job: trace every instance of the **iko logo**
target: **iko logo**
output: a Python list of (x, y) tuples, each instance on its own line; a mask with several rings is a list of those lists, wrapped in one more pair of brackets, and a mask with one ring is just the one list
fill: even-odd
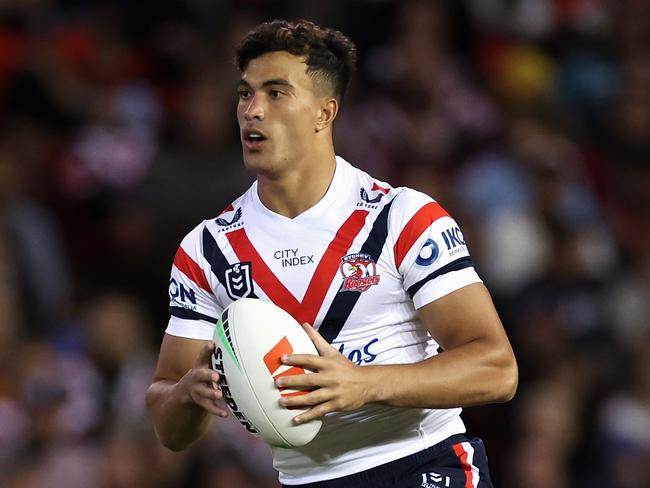
[(379, 283), (381, 277), (377, 274), (376, 263), (369, 254), (358, 253), (345, 256), (341, 258), (340, 271), (344, 279), (344, 282), (341, 291), (356, 291), (363, 292), (369, 289), (370, 287)]
[(243, 213), (241, 208), (238, 208), (235, 212), (235, 213), (231, 221), (226, 220), (228, 219), (222, 218), (220, 217), (215, 219), (215, 222), (221, 227), (227, 227), (232, 225), (238, 222), (241, 218)]
[[(306, 374), (305, 370), (300, 367), (285, 365), (280, 360), (281, 356), (285, 354), (293, 354), (293, 348), (285, 335), (268, 353), (264, 355), (264, 362), (274, 381), (281, 377)], [(297, 396), (307, 394), (311, 390), (298, 390), (300, 391), (291, 390), (285, 393), (286, 388), (279, 388), (282, 397)]]
[(340, 344), (338, 351), (345, 356), (351, 361), (359, 365), (363, 363), (371, 363), (376, 359), (377, 355), (370, 351), (371, 346), (379, 342), (379, 338), (374, 338), (362, 347), (364, 348), (357, 349), (353, 349), (346, 352), (344, 343)]
[(182, 304), (188, 301), (192, 304), (196, 306), (196, 298), (195, 291), (190, 288), (186, 288), (183, 283), (178, 283), (175, 278), (171, 278), (169, 284), (169, 294), (172, 301), (177, 302), (182, 302)]
[(463, 246), (466, 244), (464, 240), (463, 235), (458, 226), (446, 230), (443, 232), (441, 234), (448, 250), (452, 250), (458, 246)]
[(254, 293), (254, 290), (252, 278), (252, 266), (250, 262), (240, 262), (229, 267), (225, 272), (226, 291), (229, 297), (233, 300), (235, 300), (249, 296)]
[(421, 487), (426, 488), (435, 488), (450, 487), (451, 480), (449, 476), (444, 476), (440, 474), (433, 472), (428, 473), (422, 473), (422, 482)]
[(439, 247), (435, 241), (431, 239), (427, 239), (423, 245), (416, 259), (416, 264), (422, 266), (428, 266), (435, 262), (440, 256), (440, 252)]

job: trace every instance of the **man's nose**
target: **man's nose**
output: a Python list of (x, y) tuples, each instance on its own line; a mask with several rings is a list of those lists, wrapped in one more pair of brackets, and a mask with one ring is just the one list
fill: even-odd
[(255, 95), (251, 97), (249, 102), (244, 113), (245, 118), (250, 121), (255, 119), (260, 120), (264, 120), (264, 109), (261, 97)]

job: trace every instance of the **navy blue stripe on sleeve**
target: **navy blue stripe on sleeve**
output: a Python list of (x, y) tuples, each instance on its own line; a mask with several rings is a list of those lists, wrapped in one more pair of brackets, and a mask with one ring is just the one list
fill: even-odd
[(434, 271), (423, 279), (409, 287), (407, 291), (412, 300), (419, 290), (428, 282), (450, 272), (462, 270), (473, 266), (472, 257), (466, 256), (458, 259)]
[(212, 324), (217, 324), (218, 319), (204, 314), (181, 307), (170, 306), (169, 311), (172, 316), (183, 319), (196, 320), (202, 320), (208, 322)]

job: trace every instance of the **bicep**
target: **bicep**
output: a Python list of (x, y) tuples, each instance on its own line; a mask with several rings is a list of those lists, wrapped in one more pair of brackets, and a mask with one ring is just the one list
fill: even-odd
[(496, 347), (510, 347), (505, 331), (487, 288), (481, 283), (475, 283), (463, 287), (425, 305), (418, 310), (422, 321), (433, 338), (443, 349), (450, 350), (467, 343), (479, 340), (488, 341)]
[(161, 346), (154, 376), (154, 381), (167, 380), (176, 382), (181, 378), (193, 367), (201, 349), (205, 345), (207, 341), (180, 337), (165, 333)]

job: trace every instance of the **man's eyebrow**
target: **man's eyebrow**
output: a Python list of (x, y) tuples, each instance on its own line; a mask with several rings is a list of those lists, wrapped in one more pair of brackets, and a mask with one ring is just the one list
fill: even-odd
[[(271, 79), (263, 82), (262, 85), (264, 87), (276, 85), (284, 86), (293, 88), (293, 86), (288, 80), (284, 79)], [(245, 79), (240, 79), (237, 85), (239, 87), (251, 88), (251, 86)]]

